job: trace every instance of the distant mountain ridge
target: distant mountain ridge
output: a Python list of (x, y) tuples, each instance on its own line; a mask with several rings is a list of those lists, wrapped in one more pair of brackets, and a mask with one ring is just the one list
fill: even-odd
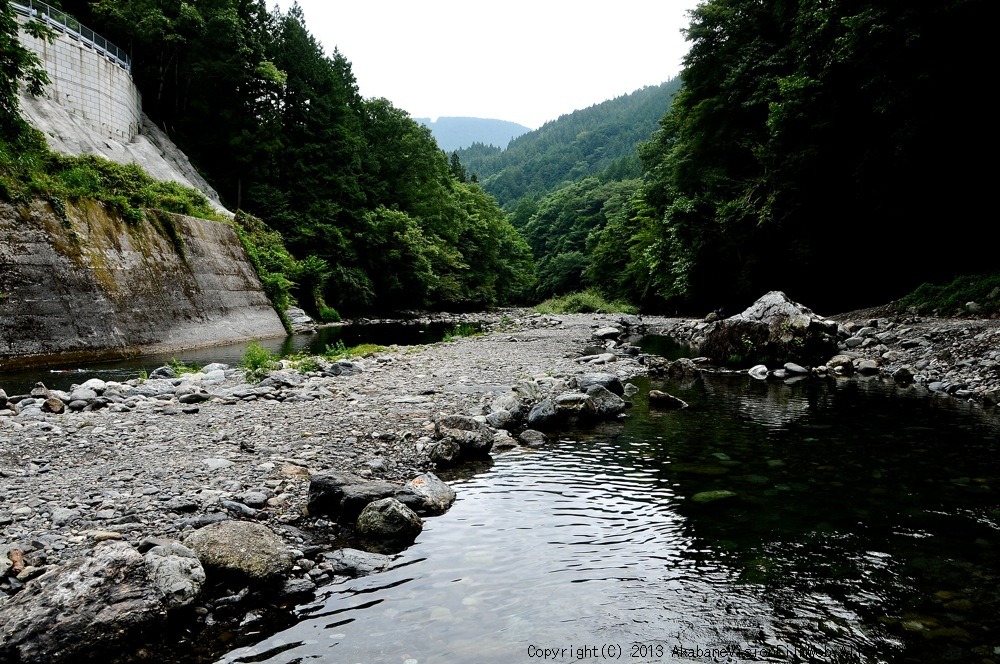
[(427, 126), (431, 131), (440, 148), (448, 152), (468, 147), (476, 143), (494, 146), (503, 149), (515, 138), (532, 131), (530, 127), (504, 120), (467, 117), (439, 117), (436, 122), (428, 118), (413, 118), (416, 122)]
[(640, 176), (641, 170), (637, 154), (637, 143), (651, 139), (682, 83), (678, 77), (657, 85), (647, 86), (628, 94), (565, 115), (515, 139), (504, 150), (479, 142), (458, 152), (461, 162), (470, 174), (475, 174), (484, 189), (495, 197), (507, 211), (511, 211), (521, 199), (541, 197), (568, 183), (599, 174), (618, 180)]

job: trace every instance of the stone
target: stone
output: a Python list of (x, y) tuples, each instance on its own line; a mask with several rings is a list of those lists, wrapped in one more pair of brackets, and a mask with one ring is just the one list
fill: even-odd
[(312, 516), (327, 515), (339, 521), (353, 522), (368, 504), (382, 498), (394, 496), (404, 490), (401, 485), (385, 481), (370, 481), (349, 473), (338, 471), (327, 471), (311, 475), (309, 490), (308, 511)]
[(708, 333), (699, 351), (714, 363), (725, 366), (762, 364), (781, 365), (788, 362), (810, 365), (817, 365), (837, 351), (838, 323), (820, 317), (802, 305), (791, 301), (782, 291), (770, 291), (741, 313), (721, 321)]
[(425, 473), (414, 478), (405, 485), (405, 489), (419, 497), (419, 508), (414, 508), (418, 513), (423, 512), (429, 514), (442, 514), (448, 510), (456, 499), (456, 493), (453, 488), (432, 473)]
[(144, 556), (147, 572), (152, 582), (163, 594), (163, 601), (169, 610), (188, 606), (199, 596), (207, 578), (203, 565), (194, 551), (177, 541), (166, 544), (154, 546)]
[(593, 403), (590, 399), (587, 394), (579, 392), (567, 392), (557, 396), (554, 401), (557, 413), (562, 416), (569, 416), (573, 415), (582, 416), (589, 416), (595, 414), (595, 408)]
[(113, 542), (96, 546), (89, 555), (75, 558), (31, 581), (20, 593), (0, 604), (0, 659), (28, 664), (70, 664), (77, 661), (88, 661), (97, 653), (123, 652), (147, 630), (160, 628), (166, 616), (159, 589), (150, 581), (143, 556), (126, 542)]
[(350, 548), (345, 548), (321, 554), (323, 561), (329, 564), (333, 573), (338, 575), (356, 577), (366, 576), (386, 569), (394, 560), (393, 556)]
[(59, 399), (53, 396), (52, 396), (44, 400), (41, 408), (42, 412), (57, 414), (62, 414), (66, 409), (66, 405)]
[(892, 375), (895, 382), (902, 384), (908, 384), (914, 382), (915, 373), (913, 368), (907, 365), (905, 365), (898, 368)]
[(586, 395), (591, 402), (596, 416), (602, 418), (614, 418), (626, 410), (626, 402), (619, 395), (614, 393), (601, 384), (594, 384), (586, 389)]
[(613, 339), (617, 340), (623, 332), (619, 327), (608, 326), (606, 327), (599, 328), (592, 333), (593, 338), (602, 340)]
[(529, 427), (536, 428), (544, 428), (554, 423), (558, 416), (556, 405), (554, 399), (544, 399), (532, 407), (527, 416), (527, 423)]
[(767, 366), (762, 364), (758, 364), (748, 370), (748, 374), (753, 378), (759, 380), (765, 380), (768, 376), (768, 370)]
[(272, 582), (287, 574), (293, 566), (293, 557), (283, 541), (268, 528), (262, 524), (244, 521), (227, 520), (207, 525), (188, 536), (183, 543), (195, 552), (208, 572), (236, 576), (252, 581), (267, 583)]
[(518, 439), (524, 446), (536, 448), (543, 446), (547, 441), (545, 434), (539, 431), (531, 429), (527, 429), (519, 434)]
[(863, 375), (872, 375), (878, 373), (879, 369), (876, 360), (863, 359), (855, 362), (855, 369)]
[(577, 387), (580, 391), (585, 392), (593, 385), (599, 385), (619, 396), (624, 396), (625, 392), (624, 386), (619, 378), (613, 374), (607, 373), (592, 373), (582, 375), (577, 378)]
[(458, 443), (450, 439), (439, 440), (428, 445), (427, 450), (428, 456), (433, 463), (438, 466), (445, 466), (457, 462), (461, 452)]
[(692, 496), (691, 501), (699, 503), (707, 503), (734, 497), (738, 495), (735, 492), (727, 490), (713, 490), (696, 493)]
[(826, 366), (832, 369), (841, 369), (843, 373), (849, 375), (854, 373), (855, 368), (852, 356), (841, 354), (839, 354), (834, 356), (826, 362)]
[(809, 374), (809, 370), (802, 366), (798, 364), (791, 362), (786, 362), (783, 367), (789, 374), (798, 375), (805, 375)]
[(419, 516), (411, 509), (395, 498), (388, 497), (368, 504), (358, 517), (356, 525), (359, 535), (382, 543), (399, 544), (407, 545), (413, 542), (422, 530), (423, 523)]
[(656, 407), (670, 409), (681, 409), (688, 408), (689, 404), (679, 398), (659, 390), (651, 390), (648, 395), (649, 403), (651, 407)]
[(477, 421), (473, 418), (459, 415), (452, 415), (438, 419), (435, 423), (435, 433), (440, 440), (449, 439), (457, 443), (462, 457), (487, 457), (492, 448), (493, 432), (491, 428), (485, 424)]

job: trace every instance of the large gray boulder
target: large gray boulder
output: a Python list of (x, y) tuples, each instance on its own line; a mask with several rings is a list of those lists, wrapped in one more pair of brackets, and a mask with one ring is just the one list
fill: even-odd
[(405, 486), (405, 491), (413, 494), (417, 501), (409, 506), (419, 513), (436, 514), (442, 514), (448, 510), (457, 498), (456, 493), (453, 488), (432, 473), (425, 473), (409, 481)]
[(793, 302), (782, 291), (770, 291), (743, 312), (719, 322), (708, 334), (701, 348), (701, 354), (708, 357), (717, 365), (748, 367), (758, 364), (777, 368), (790, 361), (809, 366), (818, 365), (837, 352), (838, 324), (817, 315), (803, 305)]
[(165, 606), (170, 609), (179, 608), (190, 605), (200, 594), (206, 580), (205, 570), (194, 551), (178, 542), (171, 542), (150, 548), (144, 557), (150, 579), (163, 593)]
[(435, 424), (435, 430), (437, 437), (441, 440), (451, 440), (459, 446), (461, 458), (479, 458), (488, 456), (492, 448), (494, 431), (488, 426), (470, 417), (458, 415), (452, 415), (438, 419)]
[(293, 567), (293, 559), (291, 553), (281, 539), (265, 526), (254, 522), (228, 520), (210, 524), (194, 532), (184, 540), (184, 545), (193, 550), (208, 571), (239, 577), (252, 582), (267, 583), (281, 580)]
[(423, 523), (419, 516), (411, 509), (395, 498), (385, 498), (369, 504), (362, 512), (357, 519), (357, 530), (359, 534), (373, 542), (377, 545), (382, 544), (392, 546), (401, 545), (405, 546), (411, 544), (422, 530)]
[(97, 545), (89, 556), (77, 558), (31, 581), (20, 593), (0, 605), (0, 661), (27, 664), (58, 664), (86, 661), (96, 652), (123, 652), (148, 629), (161, 625), (166, 616), (160, 590), (151, 582), (143, 556), (126, 542), (111, 542)]

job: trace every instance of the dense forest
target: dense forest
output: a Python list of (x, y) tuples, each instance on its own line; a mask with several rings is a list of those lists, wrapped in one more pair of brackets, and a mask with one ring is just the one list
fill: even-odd
[(280, 233), (286, 247), (300, 260), (293, 276), (300, 304), (320, 314), (328, 304), (346, 311), (411, 309), (424, 307), (477, 308), (507, 302), (519, 295), (532, 279), (530, 252), (494, 200), (476, 185), (455, 177), (449, 163), (427, 129), (385, 99), (362, 99), (348, 59), (335, 50), (330, 56), (307, 29), (301, 8), (268, 11), (263, 0), (220, 0), (193, 2), (146, 0), (135, 2), (65, 0), (56, 4), (133, 54), (133, 77), (143, 96), (144, 111), (172, 137), (231, 207), (252, 214)]
[(480, 143), (458, 151), (459, 158), (470, 174), (475, 174), (485, 190), (496, 198), (507, 211), (513, 210), (521, 200), (541, 197), (562, 186), (610, 170), (617, 179), (640, 176), (641, 167), (636, 156), (636, 143), (649, 139), (669, 106), (671, 99), (680, 87), (680, 80), (674, 79), (656, 86), (649, 86), (629, 94), (569, 113), (511, 141), (506, 149)]
[[(697, 312), (741, 308), (767, 290), (782, 289), (821, 312), (893, 300), (923, 282), (998, 271), (987, 206), (979, 201), (987, 185), (993, 131), (987, 115), (987, 1), (979, 0), (903, 3), (893, 0), (809, 0), (763, 3), (747, 0), (707, 0), (694, 9), (686, 32), (690, 47), (680, 78), (563, 117), (513, 141), (506, 150), (481, 144), (446, 156), (426, 128), (384, 99), (361, 99), (347, 58), (335, 50), (329, 57), (307, 29), (301, 9), (268, 12), (260, 0), (97, 2), (63, 0), (62, 6), (132, 52), (147, 112), (189, 155), (230, 204), (266, 220), (307, 268), (297, 270), (298, 292), (347, 310), (428, 306), (474, 307), (592, 287), (656, 310)], [(8, 44), (0, 40), (4, 90), (9, 88)]]

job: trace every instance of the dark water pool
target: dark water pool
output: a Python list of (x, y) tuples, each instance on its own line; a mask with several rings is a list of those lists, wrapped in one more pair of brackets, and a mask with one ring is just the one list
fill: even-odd
[[(26, 370), (6, 371), (0, 370), (0, 387), (10, 395), (28, 392), (39, 380), (51, 389), (67, 389), (73, 384), (79, 384), (91, 378), (120, 381), (137, 377), (143, 371), (148, 372), (175, 359), (186, 364), (200, 366), (218, 362), (236, 366), (241, 360), (249, 344), (242, 343), (208, 348), (142, 356), (111, 361), (68, 366), (54, 365)], [(280, 357), (304, 352), (321, 355), (327, 348), (341, 342), (348, 347), (364, 344), (391, 345), (416, 345), (440, 341), (455, 328), (455, 323), (415, 323), (394, 322), (388, 323), (354, 324), (321, 328), (315, 333), (259, 340), (254, 342)], [(481, 324), (471, 324), (474, 329), (481, 330)]]
[(407, 664), (467, 662), (889, 662), (1000, 661), (1000, 416), (974, 406), (876, 382), (774, 384), (723, 375), (683, 384), (654, 383), (691, 403), (690, 410), (651, 412), (642, 396), (652, 386), (644, 381), (629, 420), (587, 432), (568, 432), (545, 449), (497, 455), (492, 466), (470, 476), (451, 477), (460, 497), (448, 514), (427, 520), (425, 531), (389, 572), (325, 586), (314, 602), (297, 608), (294, 625), (274, 634), (241, 635), (239, 647), (217, 661), (225, 663), (385, 662)]

